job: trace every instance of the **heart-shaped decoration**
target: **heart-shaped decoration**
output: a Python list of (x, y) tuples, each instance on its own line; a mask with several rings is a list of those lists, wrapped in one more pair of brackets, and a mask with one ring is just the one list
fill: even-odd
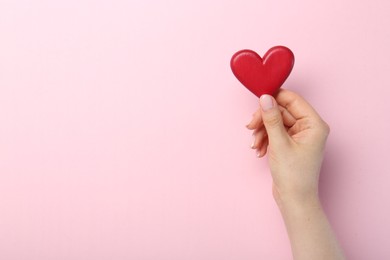
[(231, 68), (233, 73), (242, 84), (254, 94), (258, 97), (264, 94), (268, 94), (273, 95), (282, 85), (290, 74), (294, 64), (294, 56), (291, 50), (283, 46), (275, 46), (266, 52), (266, 53), (262, 59), (256, 52), (249, 50), (241, 50), (234, 54), (231, 60)]

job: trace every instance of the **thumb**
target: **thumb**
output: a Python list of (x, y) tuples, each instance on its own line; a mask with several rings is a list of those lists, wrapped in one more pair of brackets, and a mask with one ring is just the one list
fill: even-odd
[(283, 123), (283, 119), (279, 108), (275, 99), (270, 95), (265, 95), (260, 96), (260, 103), (263, 122), (267, 132), (269, 143), (271, 147), (279, 146), (285, 144), (289, 141), (289, 137)]

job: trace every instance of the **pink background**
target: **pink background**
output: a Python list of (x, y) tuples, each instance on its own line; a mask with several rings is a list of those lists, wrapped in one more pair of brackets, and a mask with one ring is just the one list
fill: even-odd
[(292, 49), (296, 57), (295, 67), (284, 87), (298, 92), (313, 104), (331, 127), (320, 187), (324, 207), (349, 259), (390, 259), (389, 236), (390, 231), (389, 174), (389, 137), (390, 5), (388, 0), (252, 1), (201, 0), (195, 1), (100, 1), (0, 0), (0, 259), (170, 259), (291, 259), (290, 247), (283, 222), (271, 194), (271, 179), (266, 161), (257, 159), (250, 148), (251, 133), (244, 127), (258, 106), (258, 100), (235, 79), (228, 65), (232, 54), (240, 49), (249, 48), (263, 54), (272, 46), (282, 44)]

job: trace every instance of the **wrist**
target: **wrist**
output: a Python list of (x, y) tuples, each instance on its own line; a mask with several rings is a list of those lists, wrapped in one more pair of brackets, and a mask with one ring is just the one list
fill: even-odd
[(318, 190), (314, 190), (309, 192), (302, 193), (292, 192), (280, 192), (274, 185), (273, 187), (273, 196), (280, 210), (288, 209), (293, 208), (319, 208), (321, 207), (321, 203), (318, 194)]

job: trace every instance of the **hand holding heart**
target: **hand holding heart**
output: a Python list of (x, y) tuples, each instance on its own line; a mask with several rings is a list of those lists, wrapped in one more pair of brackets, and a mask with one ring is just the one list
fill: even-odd
[(253, 118), (247, 127), (253, 131), (254, 140), (251, 148), (257, 150), (258, 157), (264, 156), (268, 150), (268, 159), (273, 181), (272, 189), (274, 198), (282, 214), (291, 242), (294, 259), (344, 259), (342, 250), (339, 245), (323, 210), (318, 195), (318, 184), (324, 149), (329, 131), (329, 127), (306, 101), (296, 93), (283, 89), (278, 90), (291, 71), (293, 64), (293, 55), (288, 49), (277, 47), (267, 52), (263, 59), (252, 51), (245, 50), (237, 53), (233, 56), (231, 63), (232, 70), (238, 79), (252, 92), (260, 98), (260, 108), (254, 113)]
[(276, 201), (287, 194), (295, 199), (303, 199), (309, 197), (316, 197), (318, 190), (318, 178), (323, 156), (323, 151), (329, 130), (328, 126), (311, 106), (299, 95), (289, 90), (279, 89), (290, 73), (294, 62), (294, 57), (291, 51), (285, 47), (278, 46), (270, 49), (265, 55), (263, 59), (253, 51), (247, 50), (239, 51), (232, 57), (231, 66), (234, 74), (250, 91), (260, 98), (260, 107), (253, 115), (251, 122), (247, 125), (248, 129), (253, 130), (254, 139), (251, 147), (257, 150), (257, 157), (263, 157), (268, 149), (269, 157), (269, 162), (274, 182), (274, 194)]
[[(257, 96), (260, 96), (260, 107), (253, 115), (253, 120), (246, 126), (253, 131), (254, 140), (251, 147), (257, 150), (257, 156), (262, 157), (266, 154), (267, 148), (270, 155), (270, 167), (275, 179), (279, 179), (279, 175), (289, 174), (297, 168), (297, 176), (305, 171), (308, 175), (319, 174), (319, 168), (321, 164), (322, 152), (329, 130), (327, 125), (310, 105), (304, 99), (294, 92), (279, 88), (288, 76), (293, 66), (294, 57), (291, 51), (285, 47), (278, 46), (270, 49), (265, 55), (263, 59), (253, 51), (245, 50), (237, 52), (232, 58), (231, 65), (234, 74), (245, 86)], [(286, 185), (294, 184), (294, 181), (290, 181)], [(317, 185), (310, 185), (311, 189)]]

